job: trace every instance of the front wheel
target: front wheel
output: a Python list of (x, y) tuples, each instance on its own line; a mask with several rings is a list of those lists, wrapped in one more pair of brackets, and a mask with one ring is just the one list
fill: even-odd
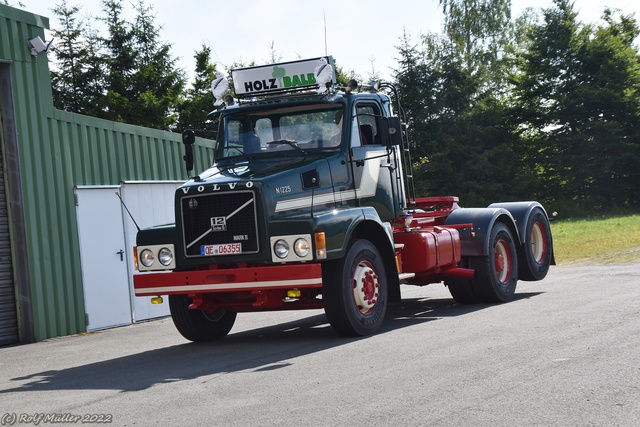
[(473, 286), (476, 295), (483, 303), (495, 303), (506, 302), (512, 299), (516, 288), (518, 277), (518, 267), (516, 247), (511, 233), (508, 227), (502, 223), (495, 223), (492, 229), (489, 244), (489, 252), (487, 256), (471, 258), (471, 267), (476, 270)]
[(202, 342), (211, 341), (224, 338), (232, 328), (238, 313), (221, 308), (221, 309), (209, 311), (188, 309), (191, 302), (190, 298), (186, 295), (169, 295), (169, 305), (172, 319), (176, 328), (184, 338), (191, 341), (198, 342)]
[(387, 305), (388, 291), (385, 268), (378, 250), (371, 242), (361, 239), (355, 239), (350, 242), (344, 259), (329, 262), (323, 265), (323, 300), (326, 315), (332, 327), (339, 333), (345, 336), (361, 336), (375, 333), (383, 323)]

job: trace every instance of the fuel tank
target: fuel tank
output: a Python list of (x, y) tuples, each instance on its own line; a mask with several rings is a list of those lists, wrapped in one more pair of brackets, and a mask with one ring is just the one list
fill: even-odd
[(399, 251), (401, 255), (399, 260), (401, 273), (414, 273), (418, 274), (452, 266), (457, 265), (460, 260), (461, 255), (460, 244), (460, 237), (457, 230), (440, 227), (427, 227), (429, 228), (409, 229), (394, 233), (394, 238), (396, 245), (404, 245)]

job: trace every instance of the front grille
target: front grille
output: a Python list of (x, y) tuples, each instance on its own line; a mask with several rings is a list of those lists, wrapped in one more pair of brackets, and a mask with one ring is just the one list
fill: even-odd
[(259, 251), (255, 196), (253, 191), (236, 191), (202, 195), (189, 196), (181, 198), (181, 208), (185, 253), (186, 257), (204, 256), (233, 255), (255, 253)]

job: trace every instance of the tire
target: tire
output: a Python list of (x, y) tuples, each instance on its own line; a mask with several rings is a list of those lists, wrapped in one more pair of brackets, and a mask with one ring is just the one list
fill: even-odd
[(548, 219), (541, 208), (534, 208), (529, 217), (523, 238), (524, 243), (519, 253), (520, 279), (527, 281), (534, 281), (543, 279), (546, 275), (548, 271), (552, 256), (552, 246), (550, 226)]
[[(447, 278), (444, 282), (454, 300), (459, 304), (477, 304), (479, 301), (473, 289), (473, 284), (472, 280), (468, 280), (456, 278)], [(464, 257), (459, 264), (460, 267), (469, 267), (469, 258)]]
[(229, 332), (234, 325), (237, 313), (222, 308), (214, 311), (196, 310), (188, 309), (191, 302), (187, 295), (169, 295), (169, 305), (172, 319), (175, 326), (182, 336), (188, 340), (195, 342), (204, 342), (216, 340), (224, 338)]
[(340, 334), (344, 336), (362, 336), (372, 334), (379, 330), (384, 320), (388, 299), (388, 287), (384, 264), (376, 247), (369, 240), (355, 239), (350, 242), (344, 259), (328, 262), (323, 265), (323, 297), (325, 313), (332, 327)]
[(504, 223), (495, 223), (491, 231), (489, 245), (489, 256), (471, 258), (471, 267), (476, 270), (475, 277), (473, 281), (473, 291), (480, 301), (486, 303), (499, 303), (513, 300), (518, 278), (518, 265), (516, 247), (511, 232)]

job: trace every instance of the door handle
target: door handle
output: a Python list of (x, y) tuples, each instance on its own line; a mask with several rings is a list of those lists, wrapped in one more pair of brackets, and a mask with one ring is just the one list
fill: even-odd
[(124, 252), (125, 251), (121, 249), (121, 250), (115, 253), (120, 255), (120, 260), (122, 261), (124, 260), (123, 256)]

